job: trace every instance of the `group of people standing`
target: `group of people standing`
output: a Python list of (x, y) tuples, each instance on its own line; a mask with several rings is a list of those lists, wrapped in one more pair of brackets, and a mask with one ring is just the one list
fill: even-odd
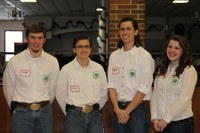
[[(64, 130), (67, 133), (102, 133), (102, 120), (100, 111), (104, 106), (109, 96), (113, 105), (114, 115), (114, 133), (148, 133), (148, 127), (145, 104), (144, 100), (150, 100), (151, 119), (156, 132), (159, 133), (194, 133), (194, 122), (191, 101), (197, 80), (197, 73), (192, 64), (192, 59), (189, 45), (187, 39), (180, 35), (172, 35), (166, 42), (164, 48), (162, 64), (156, 73), (155, 81), (153, 83), (154, 65), (154, 61), (149, 52), (142, 48), (139, 33), (139, 28), (136, 20), (130, 17), (123, 17), (119, 23), (119, 41), (117, 45), (118, 49), (110, 55), (107, 76), (102, 66), (89, 58), (92, 50), (92, 41), (86, 34), (79, 34), (74, 38), (73, 45), (73, 51), (76, 55), (74, 59), (59, 70), (59, 65), (56, 58), (43, 51), (43, 46), (46, 40), (46, 32), (44, 27), (38, 24), (32, 25), (27, 29), (26, 34), (28, 44), (28, 48), (10, 59), (4, 71), (3, 80), (3, 90), (12, 114), (11, 125), (13, 133), (53, 133), (53, 122), (51, 104), (55, 97), (62, 110), (65, 115)], [(152, 90), (152, 82), (153, 84), (153, 93)]]

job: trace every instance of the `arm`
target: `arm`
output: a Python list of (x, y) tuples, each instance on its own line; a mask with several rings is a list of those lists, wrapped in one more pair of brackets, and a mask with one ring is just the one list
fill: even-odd
[(125, 110), (125, 111), (127, 114), (128, 116), (130, 113), (131, 111), (132, 113), (132, 109), (133, 110), (142, 102), (145, 95), (145, 94), (139, 91), (137, 91), (135, 96), (134, 97), (131, 102)]
[(49, 88), (50, 94), (50, 102), (52, 103), (55, 97), (56, 90), (56, 86), (59, 70), (59, 65), (56, 59), (56, 63), (55, 61), (53, 65), (53, 70), (51, 76)]
[(9, 107), (10, 107), (11, 102), (14, 96), (15, 79), (15, 73), (13, 67), (13, 62), (12, 64), (11, 59), (9, 63), (8, 61), (8, 63), (3, 74), (3, 90), (5, 98)]
[(150, 106), (151, 120), (153, 123), (154, 128), (157, 132), (161, 131), (158, 125), (159, 121), (158, 117), (157, 116), (157, 76), (154, 82), (154, 87), (152, 95), (150, 101)]
[(157, 103), (158, 105), (157, 100), (157, 76), (154, 83), (154, 87), (152, 95), (150, 101), (150, 107), (151, 119), (153, 122), (153, 120), (158, 118), (157, 113)]
[(108, 99), (107, 83), (107, 80), (105, 72), (102, 67), (101, 74), (101, 87), (100, 85), (101, 89), (101, 97), (99, 102), (100, 108), (100, 109), (103, 108)]
[(56, 89), (56, 99), (60, 107), (65, 115), (66, 115), (65, 106), (66, 108), (66, 102), (65, 102), (67, 95), (67, 87), (66, 89), (67, 85), (67, 81), (65, 80), (67, 75), (65, 77), (63, 70), (61, 70), (58, 77)]

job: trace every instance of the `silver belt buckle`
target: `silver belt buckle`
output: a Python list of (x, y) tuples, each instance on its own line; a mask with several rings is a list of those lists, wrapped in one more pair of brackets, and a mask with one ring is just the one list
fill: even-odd
[(40, 109), (41, 105), (37, 103), (34, 103), (30, 105), (30, 109), (34, 111), (35, 110), (36, 110)]
[(90, 105), (86, 105), (83, 109), (82, 107), (82, 112), (87, 113), (89, 113), (93, 111), (93, 107)]

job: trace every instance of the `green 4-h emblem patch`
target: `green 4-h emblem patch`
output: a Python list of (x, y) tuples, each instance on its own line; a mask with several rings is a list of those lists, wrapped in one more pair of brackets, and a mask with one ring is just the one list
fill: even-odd
[(93, 77), (94, 79), (98, 79), (100, 77), (100, 73), (98, 71), (94, 71), (93, 73)]
[(179, 78), (177, 76), (173, 76), (171, 83), (174, 85), (177, 85), (179, 82)]
[(43, 82), (47, 82), (49, 79), (49, 75), (43, 75)]
[(136, 70), (130, 70), (129, 72), (129, 76), (132, 78), (136, 77)]

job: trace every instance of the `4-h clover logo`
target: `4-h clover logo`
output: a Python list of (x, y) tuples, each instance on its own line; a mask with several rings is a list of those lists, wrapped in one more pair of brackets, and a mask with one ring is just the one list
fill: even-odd
[(93, 77), (94, 79), (98, 79), (100, 77), (100, 73), (98, 71), (94, 71), (93, 73)]
[(179, 78), (177, 76), (173, 76), (171, 83), (174, 85), (177, 85), (179, 81)]
[(49, 79), (49, 75), (43, 75), (43, 82), (47, 82)]
[(136, 77), (136, 70), (130, 70), (129, 72), (129, 76), (132, 78)]

